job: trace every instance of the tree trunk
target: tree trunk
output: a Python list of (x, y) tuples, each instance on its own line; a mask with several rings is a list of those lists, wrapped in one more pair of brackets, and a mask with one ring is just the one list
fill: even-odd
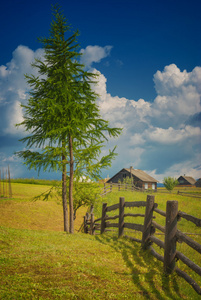
[(73, 136), (69, 135), (69, 141), (70, 159), (70, 172), (69, 189), (69, 209), (70, 227), (70, 233), (74, 233), (74, 219), (73, 202), (73, 176), (74, 172), (73, 165), (73, 144), (72, 137)]
[(66, 159), (65, 155), (62, 155), (63, 168), (62, 171), (62, 195), (63, 209), (64, 225), (64, 231), (68, 233), (69, 233), (68, 215), (68, 211), (67, 198), (66, 177)]

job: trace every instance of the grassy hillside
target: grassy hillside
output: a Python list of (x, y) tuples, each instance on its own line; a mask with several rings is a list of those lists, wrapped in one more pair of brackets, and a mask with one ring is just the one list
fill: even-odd
[[(13, 183), (13, 198), (0, 200), (0, 282), (0, 299), (105, 299), (200, 299), (193, 289), (181, 278), (174, 274), (168, 278), (164, 277), (162, 264), (155, 259), (147, 252), (142, 251), (139, 244), (130, 241), (124, 238), (117, 240), (117, 235), (109, 234), (92, 236), (80, 233), (78, 231), (87, 208), (83, 208), (78, 211), (75, 227), (77, 233), (73, 235), (68, 235), (63, 232), (62, 207), (56, 198), (46, 202), (40, 201), (34, 202), (30, 201), (32, 197), (46, 190), (49, 186)], [(200, 216), (200, 202), (195, 199), (186, 199), (180, 195), (179, 202), (179, 209)], [(118, 193), (110, 194), (105, 198), (103, 198), (103, 202), (117, 203), (119, 196), (125, 196), (126, 201), (146, 199), (146, 194), (125, 192), (122, 194)], [(169, 195), (162, 195), (156, 194), (157, 202), (161, 203), (161, 209), (165, 209), (166, 199), (170, 199)], [(184, 229), (199, 231), (201, 229), (183, 224)], [(95, 208), (96, 216), (101, 210), (100, 202)]]

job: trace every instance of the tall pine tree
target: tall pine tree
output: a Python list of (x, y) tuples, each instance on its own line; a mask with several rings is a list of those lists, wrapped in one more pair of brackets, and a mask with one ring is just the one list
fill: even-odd
[[(79, 176), (86, 174), (93, 178), (98, 178), (102, 168), (110, 166), (111, 162), (115, 155), (114, 149), (107, 155), (101, 158), (101, 150), (107, 140), (107, 136), (116, 137), (120, 134), (121, 129), (117, 128), (110, 128), (109, 123), (101, 118), (99, 109), (96, 103), (97, 96), (91, 88), (91, 84), (96, 82), (96, 75), (85, 70), (83, 65), (79, 63), (80, 54), (78, 42), (77, 44), (78, 31), (75, 32), (66, 39), (65, 36), (70, 30), (65, 17), (61, 12), (59, 7), (55, 6), (53, 10), (53, 18), (50, 29), (49, 37), (40, 38), (39, 40), (42, 44), (44, 49), (44, 60), (36, 59), (32, 66), (37, 69), (39, 76), (26, 75), (27, 81), (31, 89), (27, 105), (22, 105), (24, 112), (24, 121), (17, 125), (23, 125), (30, 135), (20, 140), (25, 143), (27, 148), (35, 147), (41, 149), (38, 151), (32, 151), (28, 150), (17, 152), (18, 156), (23, 158), (27, 166), (39, 170), (58, 170), (62, 171), (62, 195), (64, 222), (64, 231), (74, 233), (73, 204), (73, 181), (74, 175)], [(68, 198), (67, 195), (67, 171), (69, 171)], [(69, 201), (69, 220), (68, 217), (68, 212), (67, 197)]]

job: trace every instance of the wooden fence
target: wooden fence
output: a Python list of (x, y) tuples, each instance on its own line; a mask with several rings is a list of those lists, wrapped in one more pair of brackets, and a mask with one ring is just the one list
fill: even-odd
[[(159, 190), (161, 189), (154, 190), (148, 189), (144, 189), (137, 187), (133, 184), (123, 183), (104, 183), (104, 186), (101, 191), (101, 196), (104, 196), (109, 193), (113, 191), (133, 191), (131, 192), (137, 191), (151, 193), (167, 193), (169, 194), (170, 192), (166, 190)], [(182, 196), (186, 196), (194, 198), (201, 198), (201, 194), (199, 193), (192, 193), (181, 191), (177, 190), (179, 191), (174, 192), (176, 195), (176, 193)]]
[(116, 190), (117, 191), (121, 191), (125, 190), (130, 191), (144, 191), (144, 189), (139, 188), (132, 184), (122, 183), (104, 183), (104, 186), (101, 191), (101, 196), (104, 196), (109, 193)]
[(201, 194), (200, 193), (198, 194), (199, 193), (195, 194), (181, 191), (178, 190), (177, 194), (184, 196), (195, 198), (201, 198)]
[[(184, 278), (194, 289), (197, 293), (201, 295), (201, 287), (186, 273), (176, 266), (176, 261), (180, 260), (195, 272), (201, 276), (201, 267), (196, 264), (183, 254), (176, 249), (177, 241), (185, 243), (196, 251), (201, 254), (201, 245), (177, 229), (177, 222), (182, 218), (192, 222), (197, 226), (201, 227), (201, 220), (178, 210), (178, 201), (167, 201), (166, 206), (166, 212), (163, 211), (157, 208), (158, 204), (154, 202), (155, 200), (154, 195), (147, 195), (147, 201), (141, 201), (125, 202), (124, 197), (119, 197), (119, 203), (107, 207), (107, 203), (103, 203), (102, 210), (102, 215), (99, 219), (94, 219), (93, 210), (84, 217), (84, 232), (94, 235), (97, 231), (101, 234), (111, 230), (112, 227), (118, 229), (118, 236), (120, 237), (124, 236), (136, 242), (140, 242), (143, 249), (149, 249), (152, 255), (159, 260), (163, 262), (164, 267), (164, 271), (166, 274), (170, 274), (174, 271), (180, 276)], [(145, 214), (139, 214), (125, 213), (124, 210), (127, 207), (145, 207)], [(124, 230), (125, 228), (134, 230), (142, 233), (141, 239), (130, 237), (124, 234)], [(129, 223), (125, 222), (125, 217), (144, 217), (144, 224)], [(153, 212), (155, 212), (166, 218), (166, 225), (162, 226), (156, 222), (153, 216)], [(153, 243), (164, 249), (164, 256), (163, 256), (156, 252), (152, 245)], [(154, 235), (156, 229), (164, 233), (165, 237), (164, 242)], [(117, 209), (120, 211), (116, 216), (108, 216), (108, 213)], [(118, 223), (110, 223), (110, 221), (118, 218)]]
[(6, 197), (12, 198), (12, 189), (11, 185), (10, 170), (8, 165), (8, 169), (5, 170), (5, 173), (4, 171), (4, 167), (2, 171), (1, 170), (0, 168), (0, 198), (8, 198)]

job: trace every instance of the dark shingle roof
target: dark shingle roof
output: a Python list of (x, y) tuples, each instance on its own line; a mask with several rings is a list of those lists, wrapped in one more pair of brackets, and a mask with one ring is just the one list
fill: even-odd
[(194, 184), (198, 187), (200, 187), (201, 185), (201, 178), (199, 178), (196, 182), (196, 184)]
[(193, 177), (187, 176), (180, 176), (182, 177), (192, 185), (193, 185), (197, 182), (196, 181)]
[[(158, 181), (149, 175), (145, 172), (139, 169), (134, 169), (132, 168), (131, 170), (132, 174), (144, 182), (158, 182)], [(130, 169), (126, 168), (124, 169), (129, 172), (130, 172)]]

